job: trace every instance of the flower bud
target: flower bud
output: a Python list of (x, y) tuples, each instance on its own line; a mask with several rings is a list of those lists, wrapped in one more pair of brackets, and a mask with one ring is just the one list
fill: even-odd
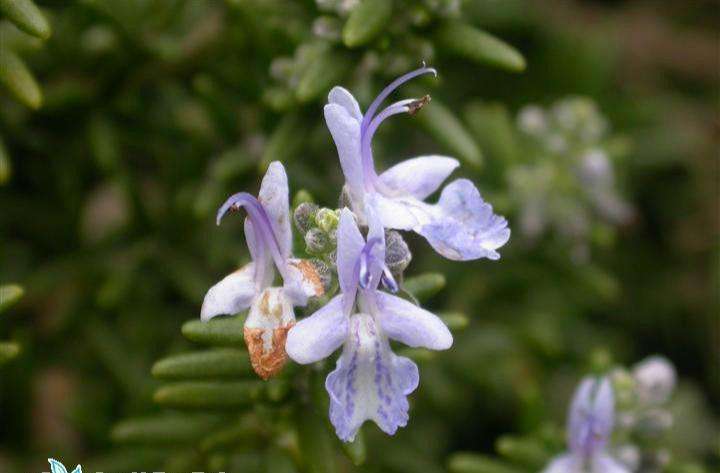
[(657, 405), (666, 402), (669, 398), (674, 388), (676, 380), (676, 373), (673, 365), (666, 358), (659, 356), (652, 356), (637, 364), (633, 370), (633, 375), (637, 383), (637, 391), (640, 401), (647, 404)]
[(293, 218), (296, 228), (302, 233), (307, 233), (314, 224), (315, 215), (318, 209), (316, 204), (308, 202), (304, 202), (297, 206), (293, 214)]
[(408, 266), (412, 259), (412, 255), (407, 244), (399, 232), (395, 231), (388, 231), (386, 234), (386, 246), (385, 263), (393, 274), (401, 274)]
[(329, 232), (337, 227), (339, 220), (339, 216), (337, 212), (331, 209), (325, 208), (320, 208), (315, 215), (315, 221), (318, 227), (325, 232)]
[(310, 228), (305, 235), (306, 251), (311, 254), (320, 254), (325, 252), (331, 248), (328, 236), (325, 232), (318, 228)]

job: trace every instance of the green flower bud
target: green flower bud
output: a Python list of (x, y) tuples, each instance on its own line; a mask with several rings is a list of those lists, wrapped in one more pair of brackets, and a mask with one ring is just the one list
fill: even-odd
[(325, 208), (320, 208), (315, 215), (315, 221), (318, 227), (325, 232), (329, 232), (337, 227), (339, 220), (339, 215), (337, 211), (331, 209)]

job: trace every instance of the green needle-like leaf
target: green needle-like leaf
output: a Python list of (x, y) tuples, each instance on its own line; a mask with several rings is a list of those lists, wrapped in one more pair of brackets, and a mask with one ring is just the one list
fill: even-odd
[(347, 69), (349, 65), (347, 56), (329, 53), (319, 54), (306, 68), (300, 79), (295, 92), (297, 99), (303, 103), (311, 101), (328, 92), (332, 86), (339, 82)]
[(188, 340), (202, 344), (222, 346), (235, 346), (244, 344), (244, 337), (243, 332), (245, 316), (238, 316), (236, 317), (228, 317), (218, 318), (205, 322), (197, 319), (186, 322), (182, 327), (182, 333)]
[(416, 114), (416, 118), (419, 122), (435, 140), (460, 159), (473, 167), (478, 168), (482, 165), (482, 154), (476, 142), (460, 120), (451, 110), (435, 99)]
[(464, 313), (444, 313), (440, 314), (441, 320), (447, 325), (450, 330), (455, 331), (463, 330), (469, 325), (469, 319)]
[(30, 0), (0, 0), (0, 11), (12, 22), (19, 28), (32, 35), (44, 39), (48, 39), (51, 34), (51, 28), (46, 18), (35, 4)]
[(551, 456), (549, 453), (538, 440), (530, 439), (520, 439), (507, 436), (503, 436), (497, 441), (496, 450), (503, 456), (509, 459), (515, 464), (524, 465), (531, 469), (536, 470), (541, 469), (543, 465), (547, 463)]
[(118, 443), (151, 444), (171, 444), (191, 442), (206, 435), (225, 421), (223, 416), (206, 414), (170, 414), (160, 416), (130, 419), (120, 422), (112, 429), (111, 438)]
[(367, 449), (362, 429), (360, 429), (352, 442), (342, 442), (341, 445), (343, 451), (355, 466), (360, 466), (365, 463), (367, 455)]
[(252, 373), (249, 357), (246, 351), (227, 348), (176, 355), (160, 360), (153, 365), (152, 372), (153, 376), (162, 380), (195, 379), (236, 377), (242, 377)]
[(405, 280), (402, 287), (420, 301), (423, 301), (431, 297), (436, 294), (445, 287), (446, 283), (445, 276), (441, 273), (426, 273), (411, 277)]
[(506, 465), (506, 464), (482, 455), (467, 453), (456, 453), (450, 457), (448, 464), (448, 470), (452, 473), (521, 473), (525, 470), (520, 470)]
[(23, 288), (21, 286), (14, 284), (0, 286), (0, 314), (19, 300), (22, 296), (24, 292)]
[(204, 408), (208, 409), (229, 408), (244, 406), (260, 399), (263, 389), (263, 383), (259, 381), (215, 382), (201, 382), (184, 382), (169, 384), (158, 389), (154, 395), (154, 401), (165, 407), (184, 408)]
[(441, 26), (437, 31), (436, 38), (439, 44), (449, 52), (468, 59), (505, 69), (514, 72), (522, 72), (526, 66), (525, 58), (514, 48), (491, 34), (467, 24), (459, 22), (450, 22)]
[(338, 470), (334, 456), (333, 440), (330, 436), (331, 434), (324, 419), (309, 406), (297, 417), (298, 437), (302, 454), (302, 460), (304, 464), (304, 471), (311, 473), (332, 473)]
[(39, 108), (42, 103), (42, 94), (40, 89), (32, 74), (20, 57), (7, 48), (0, 45), (0, 82), (23, 104), (33, 109)]
[(343, 42), (347, 47), (352, 48), (366, 44), (372, 40), (381, 33), (391, 17), (392, 13), (392, 0), (361, 0), (352, 11), (342, 31)]

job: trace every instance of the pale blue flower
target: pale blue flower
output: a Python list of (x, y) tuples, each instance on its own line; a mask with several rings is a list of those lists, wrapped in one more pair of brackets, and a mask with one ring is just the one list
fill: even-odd
[(614, 397), (612, 385), (608, 377), (601, 378), (587, 377), (581, 383), (576, 391), (570, 408), (567, 428), (568, 444), (569, 449), (568, 453), (555, 457), (542, 473), (630, 473), (629, 469), (608, 454), (608, 444), (613, 430), (614, 418)]
[(437, 204), (429, 204), (423, 201), (436, 191), (459, 164), (456, 159), (439, 156), (421, 156), (401, 162), (379, 175), (375, 171), (371, 146), (372, 139), (380, 124), (390, 116), (403, 113), (414, 113), (427, 102), (428, 98), (400, 100), (376, 114), (381, 103), (399, 86), (415, 77), (429, 73), (436, 74), (435, 69), (424, 67), (401, 76), (386, 87), (372, 103), (364, 116), (352, 94), (342, 87), (335, 87), (330, 91), (324, 111), (326, 122), (336, 144), (350, 199), (351, 207), (362, 223), (366, 221), (364, 212), (367, 205), (374, 207), (383, 226), (394, 229), (414, 231), (426, 238), (436, 251), (447, 258), (455, 260), (471, 260), (481, 258), (497, 259), (501, 256), (495, 251), (509, 240), (510, 231), (504, 218), (494, 214), (491, 206), (483, 200), (474, 184), (466, 179), (457, 179), (443, 189)]
[[(291, 252), (291, 230), (289, 218), (288, 183), (284, 168), (280, 162), (272, 162), (268, 168), (261, 185), (258, 198), (244, 192), (232, 195), (220, 208), (217, 214), (218, 225), (227, 211), (243, 209), (248, 213), (245, 222), (245, 235), (252, 262), (227, 276), (207, 292), (201, 310), (201, 319), (205, 321), (222, 314), (234, 314), (250, 308), (245, 324), (245, 336), (254, 370), (263, 378), (271, 376), (281, 369), (286, 358), (284, 343), (287, 332), (295, 321), (293, 306), (305, 306), (309, 297), (323, 294), (323, 287), (317, 272), (309, 262), (293, 258)], [(284, 282), (282, 287), (272, 287), (276, 269)]]
[(452, 346), (452, 335), (442, 321), (435, 315), (405, 300), (379, 290), (380, 281), (393, 290), (396, 285), (385, 265), (384, 229), (373, 209), (369, 206), (365, 214), (369, 226), (367, 241), (361, 235), (352, 213), (347, 208), (342, 211), (338, 227), (337, 269), (341, 292), (311, 316), (298, 322), (290, 331), (286, 346), (288, 355), (297, 362), (304, 364), (316, 362), (329, 356), (342, 345), (343, 350), (335, 369), (326, 378), (326, 388), (330, 397), (330, 419), (336, 430), (338, 437), (344, 441), (352, 441), (361, 425), (367, 420), (372, 420), (385, 432), (391, 435), (407, 424), (409, 407), (407, 396), (417, 388), (419, 380), (418, 369), (415, 363), (408, 358), (395, 355), (390, 348), (389, 338), (413, 347), (423, 347), (435, 350), (443, 350)]
[[(49, 458), (48, 460), (50, 467), (52, 473), (67, 473), (67, 470), (63, 464), (55, 459)], [(82, 467), (78, 464), (75, 469), (71, 473), (82, 473)]]

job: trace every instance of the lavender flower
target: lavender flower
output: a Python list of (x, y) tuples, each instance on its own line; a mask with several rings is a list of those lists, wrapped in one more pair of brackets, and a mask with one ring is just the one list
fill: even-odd
[(380, 124), (390, 116), (403, 113), (413, 114), (429, 101), (429, 96), (419, 99), (407, 99), (396, 102), (376, 114), (379, 106), (400, 85), (420, 75), (437, 73), (433, 68), (422, 67), (398, 78), (385, 88), (372, 103), (364, 117), (353, 95), (342, 87), (335, 87), (330, 91), (324, 111), (326, 122), (336, 144), (350, 199), (351, 208), (363, 224), (367, 220), (364, 211), (369, 203), (375, 210), (385, 228), (414, 231), (425, 237), (436, 251), (447, 258), (455, 260), (471, 260), (480, 258), (499, 259), (500, 255), (495, 251), (509, 240), (510, 232), (505, 219), (493, 213), (491, 205), (484, 202), (477, 188), (468, 179), (456, 179), (443, 189), (437, 204), (429, 204), (423, 201), (437, 190), (459, 163), (455, 159), (439, 156), (421, 156), (401, 162), (378, 176), (374, 169), (371, 141)]
[(613, 430), (614, 416), (614, 397), (611, 382), (607, 377), (600, 378), (586, 377), (576, 391), (570, 408), (568, 426), (568, 440), (569, 452), (553, 459), (542, 473), (629, 473), (628, 469), (607, 454), (607, 445)]
[(343, 344), (343, 351), (334, 370), (326, 378), (326, 388), (330, 397), (330, 419), (336, 430), (338, 437), (344, 441), (352, 441), (361, 425), (367, 420), (373, 420), (386, 434), (393, 435), (397, 429), (407, 424), (409, 407), (407, 396), (417, 388), (419, 380), (418, 369), (415, 363), (407, 358), (395, 355), (389, 344), (389, 338), (413, 347), (423, 347), (435, 350), (443, 350), (452, 346), (452, 335), (439, 318), (407, 301), (378, 290), (380, 282), (392, 289), (398, 288), (385, 262), (384, 230), (373, 208), (368, 206), (364, 214), (369, 225), (367, 242), (363, 238), (349, 209), (342, 210), (338, 230), (337, 268), (341, 293), (329, 301), (327, 305), (293, 327), (288, 335), (286, 347), (289, 356), (298, 363), (307, 364), (326, 358)]
[[(201, 319), (205, 321), (222, 314), (233, 314), (251, 308), (243, 330), (254, 370), (264, 380), (277, 373), (286, 362), (285, 341), (288, 331), (295, 323), (293, 306), (305, 306), (308, 297), (321, 295), (323, 291), (322, 281), (310, 261), (294, 259), (291, 254), (291, 230), (289, 218), (288, 185), (286, 173), (281, 163), (273, 161), (268, 168), (261, 185), (258, 199), (245, 192), (234, 194), (221, 206), (217, 214), (218, 225), (228, 211), (244, 208), (248, 214), (245, 223), (245, 235), (252, 262), (227, 276), (207, 292), (201, 310)], [(283, 287), (272, 287), (276, 268), (284, 282)]]

